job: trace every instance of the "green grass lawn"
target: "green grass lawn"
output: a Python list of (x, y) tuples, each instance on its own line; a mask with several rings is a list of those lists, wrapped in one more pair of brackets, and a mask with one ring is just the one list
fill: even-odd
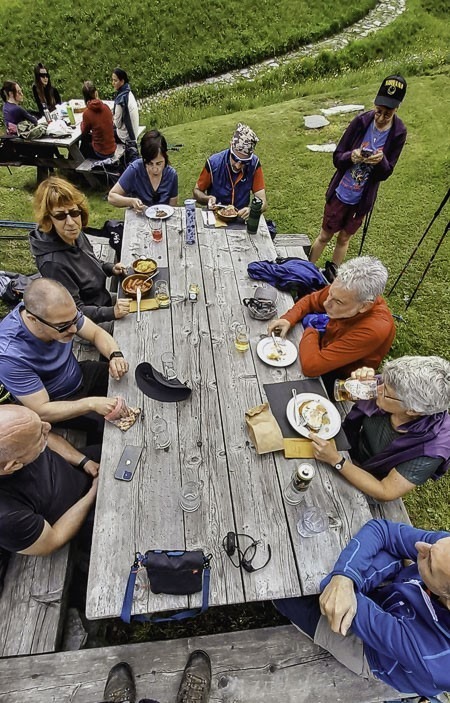
[(110, 77), (113, 67), (119, 65), (128, 70), (134, 91), (139, 95), (147, 95), (156, 89), (241, 66), (288, 50), (335, 32), (362, 17), (376, 4), (376, 0), (362, 0), (347, 2), (332, 0), (316, 0), (312, 3), (301, 0), (261, 0), (256, 4), (250, 0), (228, 0), (224, 3), (211, 3), (206, 6), (193, 0), (161, 0), (150, 3), (145, 0), (135, 0), (131, 3), (120, 3), (115, 0), (77, 0), (60, 0), (56, 3), (46, 0), (16, 0), (12, 2), (3, 0), (0, 4), (0, 24), (2, 28), (0, 43), (0, 76), (22, 82), (25, 92), (33, 80), (32, 67), (38, 60), (45, 63), (65, 99), (80, 95), (82, 80), (91, 79), (98, 85), (103, 96), (111, 92)]

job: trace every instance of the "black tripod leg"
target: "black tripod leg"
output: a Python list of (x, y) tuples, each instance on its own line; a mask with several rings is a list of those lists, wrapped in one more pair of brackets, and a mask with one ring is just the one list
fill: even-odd
[(446, 226), (442, 235), (421, 277), (408, 301), (406, 305), (406, 310), (408, 309), (426, 275), (434, 260), (442, 243), (444, 240), (447, 233), (450, 229), (450, 220)]

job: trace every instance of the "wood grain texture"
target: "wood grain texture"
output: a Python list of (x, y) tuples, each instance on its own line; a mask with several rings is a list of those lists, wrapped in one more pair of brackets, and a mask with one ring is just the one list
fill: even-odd
[(96, 703), (103, 700), (103, 691), (109, 669), (121, 660), (129, 662), (135, 674), (138, 701), (141, 697), (151, 697), (163, 703), (173, 703), (189, 653), (195, 649), (204, 649), (210, 655), (212, 667), (211, 703), (327, 703), (347, 703), (352, 700), (361, 703), (377, 703), (396, 696), (394, 690), (380, 682), (363, 680), (345, 668), (293, 627), (287, 626), (180, 639), (171, 641), (145, 643), (5, 660), (0, 661), (0, 703)]

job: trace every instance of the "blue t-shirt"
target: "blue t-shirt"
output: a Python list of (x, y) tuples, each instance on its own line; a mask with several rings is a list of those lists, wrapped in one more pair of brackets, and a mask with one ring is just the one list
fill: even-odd
[(126, 193), (128, 197), (133, 197), (140, 198), (145, 205), (150, 206), (160, 204), (169, 204), (170, 199), (178, 196), (178, 178), (176, 170), (170, 165), (165, 166), (158, 189), (154, 191), (144, 164), (143, 159), (138, 159), (129, 165), (119, 179), (118, 183)]
[[(357, 163), (347, 170), (341, 180), (336, 190), (336, 196), (343, 202), (350, 205), (358, 204), (361, 199), (363, 191), (374, 165), (365, 163)], [(368, 148), (374, 151), (383, 149), (387, 139), (390, 129), (383, 131), (377, 130), (372, 119), (365, 133), (360, 146), (361, 149)]]
[[(51, 400), (59, 400), (73, 395), (81, 385), (83, 377), (80, 366), (72, 351), (72, 342), (64, 343), (56, 341), (45, 342), (34, 336), (25, 325), (20, 314), (24, 307), (22, 302), (11, 312), (4, 319), (0, 324), (0, 380), (14, 397), (26, 396), (46, 389)], [(85, 317), (81, 316), (77, 324), (78, 331), (83, 325)]]

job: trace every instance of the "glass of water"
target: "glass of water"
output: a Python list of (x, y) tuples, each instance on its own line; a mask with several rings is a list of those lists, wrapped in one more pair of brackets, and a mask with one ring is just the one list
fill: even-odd
[(301, 507), (297, 524), (297, 532), (303, 537), (310, 537), (328, 530), (329, 525), (328, 521), (328, 517), (325, 512), (316, 506), (307, 506), (305, 505)]
[(155, 448), (159, 450), (168, 450), (171, 444), (171, 440), (167, 428), (167, 422), (162, 418), (158, 416), (154, 416), (150, 425), (150, 429), (152, 434)]
[(203, 485), (204, 485), (203, 481), (195, 481), (191, 480), (184, 483), (181, 488), (179, 502), (180, 506), (184, 512), (193, 512), (197, 510), (201, 503)]

